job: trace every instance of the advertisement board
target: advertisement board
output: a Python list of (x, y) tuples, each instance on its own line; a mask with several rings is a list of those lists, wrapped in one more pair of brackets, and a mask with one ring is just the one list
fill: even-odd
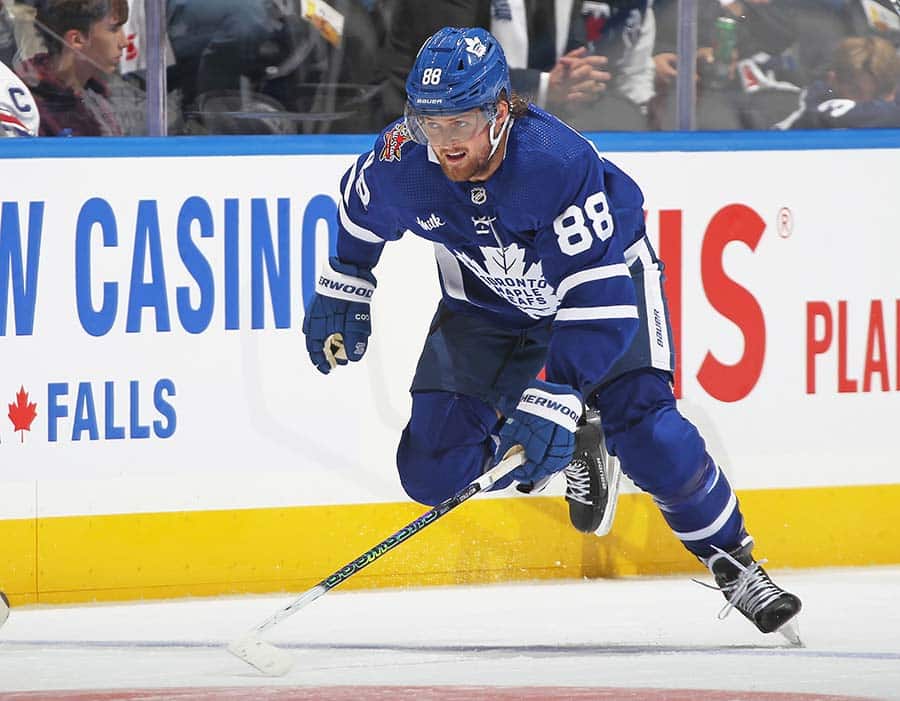
[[(7, 409), (0, 431), (0, 519), (10, 519), (408, 502), (394, 471), (394, 452), (409, 409), (408, 385), (439, 293), (432, 245), (410, 237), (388, 245), (375, 273), (379, 281), (373, 302), (374, 333), (365, 360), (322, 377), (307, 360), (301, 325), (318, 267), (334, 245), (339, 178), (364, 140), (355, 138), (253, 155), (252, 138), (177, 148), (164, 140), (129, 142), (125, 152), (88, 156), (37, 152), (38, 157), (0, 158), (6, 176), (0, 204), (0, 397)], [(652, 151), (615, 149), (626, 142), (597, 135), (599, 150), (634, 177), (644, 190), (648, 232), (666, 266), (667, 286), (679, 363), (675, 387), (684, 413), (695, 421), (738, 491), (896, 484), (892, 429), (900, 390), (900, 292), (895, 264), (900, 252), (892, 174), (900, 163), (898, 146), (848, 149), (826, 139), (816, 148), (680, 149), (677, 140)]]

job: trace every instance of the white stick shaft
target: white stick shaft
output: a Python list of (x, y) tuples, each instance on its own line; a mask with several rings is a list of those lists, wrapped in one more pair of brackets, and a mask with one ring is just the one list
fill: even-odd
[(479, 486), (479, 491), (485, 491), (489, 489), (499, 480), (504, 477), (517, 467), (521, 465), (525, 462), (525, 455), (523, 450), (519, 449), (511, 452), (495, 466), (487, 471), (472, 483)]
[(329, 588), (320, 583), (308, 590), (288, 605), (278, 611), (255, 628), (254, 633), (259, 634), (300, 610), (302, 608), (311, 603), (327, 592)]
[(254, 628), (252, 632), (257, 635), (292, 615), (324, 594), (391, 549), (436, 520), (472, 496), (491, 487), (499, 480), (524, 462), (524, 451), (519, 450), (508, 454), (505, 458), (462, 490), (435, 507), (339, 570), (323, 580)]

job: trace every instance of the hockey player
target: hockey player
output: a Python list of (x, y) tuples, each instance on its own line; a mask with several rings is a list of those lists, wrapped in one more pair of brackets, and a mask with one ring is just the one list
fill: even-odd
[[(558, 471), (565, 471), (573, 525), (587, 531), (605, 507), (598, 486), (598, 444), (577, 427), (585, 406), (600, 413), (609, 452), (619, 458), (623, 471), (655, 500), (678, 539), (709, 568), (728, 602), (766, 633), (781, 629), (800, 611), (800, 599), (777, 586), (751, 555), (752, 543), (729, 481), (709, 454), (697, 429), (677, 411), (671, 386), (674, 361), (660, 264), (645, 233), (642, 192), (629, 176), (599, 154), (593, 145), (559, 120), (512, 94), (504, 53), (492, 35), (481, 29), (442, 28), (424, 43), (408, 78), (406, 117), (386, 127), (371, 151), (360, 156), (342, 179), (337, 248), (320, 275), (303, 324), (310, 359), (322, 373), (364, 356), (371, 330), (369, 304), (377, 282), (372, 272), (386, 243), (409, 233), (434, 241), (442, 293), (413, 381), (411, 416), (396, 453), (400, 479), (410, 498), (435, 505), (467, 485), (519, 443), (528, 458), (510, 477), (523, 485), (539, 484)], [(578, 483), (591, 482), (591, 489), (576, 495)], [(546, 380), (534, 379), (544, 367)]]
[(39, 112), (34, 100), (28, 88), (14, 72), (4, 64), (0, 62), (0, 136), (7, 137), (30, 136), (37, 136), (39, 131)]

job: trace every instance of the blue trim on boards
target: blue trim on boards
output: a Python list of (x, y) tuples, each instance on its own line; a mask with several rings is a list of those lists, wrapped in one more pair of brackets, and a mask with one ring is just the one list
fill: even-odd
[[(357, 135), (237, 136), (139, 137), (4, 139), (0, 148), (0, 159), (43, 158), (84, 158), (241, 156), (357, 154), (370, 150), (374, 143), (375, 134)], [(872, 149), (900, 149), (900, 129), (870, 129), (872, 130), (704, 132), (596, 132), (587, 134), (602, 152), (719, 152)]]

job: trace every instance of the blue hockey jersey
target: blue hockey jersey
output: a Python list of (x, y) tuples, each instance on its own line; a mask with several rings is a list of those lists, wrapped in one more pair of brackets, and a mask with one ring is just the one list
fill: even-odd
[(488, 316), (501, 328), (524, 329), (552, 318), (553, 328), (546, 366), (548, 381), (568, 384), (582, 391), (595, 386), (627, 347), (638, 325), (636, 294), (623, 252), (645, 234), (642, 193), (632, 179), (598, 153), (593, 144), (556, 118), (531, 105), (528, 113), (511, 124), (504, 161), (486, 182), (454, 182), (446, 178), (431, 148), (414, 142), (401, 120), (382, 131), (371, 152), (361, 155), (341, 180), (337, 253), (340, 260), (370, 269), (375, 266), (385, 243), (409, 233), (433, 241), (444, 302), (456, 312)]
[(867, 101), (855, 101), (850, 99), (837, 97), (829, 85), (823, 81), (816, 81), (801, 94), (801, 108), (779, 125), (794, 129), (884, 128), (900, 128), (900, 104), (893, 100), (875, 99)]

